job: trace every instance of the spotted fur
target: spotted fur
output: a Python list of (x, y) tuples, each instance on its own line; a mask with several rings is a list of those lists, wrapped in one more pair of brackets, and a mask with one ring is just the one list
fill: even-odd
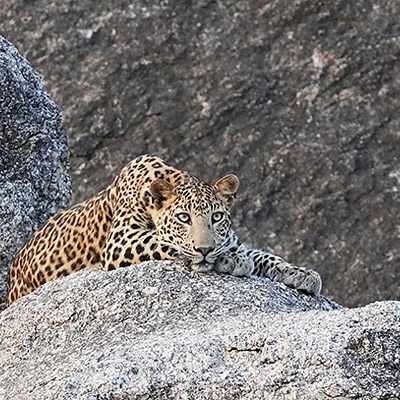
[(106, 271), (150, 260), (183, 260), (196, 271), (205, 272), (213, 270), (238, 276), (258, 275), (267, 277), (312, 294), (320, 293), (321, 281), (317, 272), (293, 266), (280, 258), (265, 252), (248, 248), (241, 244), (231, 228), (231, 219), (229, 209), (233, 205), (239, 182), (235, 175), (227, 175), (211, 186), (186, 173), (169, 166), (160, 158), (145, 155), (136, 159), (126, 166), (107, 189), (91, 199), (63, 212), (51, 219), (37, 231), (19, 253), (10, 268), (8, 278), (8, 305), (23, 296), (28, 294), (46, 282), (88, 267), (100, 267)]

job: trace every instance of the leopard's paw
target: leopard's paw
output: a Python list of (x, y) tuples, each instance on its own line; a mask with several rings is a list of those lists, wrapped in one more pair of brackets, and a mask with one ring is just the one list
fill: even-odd
[(309, 269), (295, 266), (288, 264), (281, 269), (282, 271), (281, 279), (276, 279), (288, 286), (312, 295), (316, 295), (320, 294), (322, 286), (322, 281), (320, 275), (316, 271)]

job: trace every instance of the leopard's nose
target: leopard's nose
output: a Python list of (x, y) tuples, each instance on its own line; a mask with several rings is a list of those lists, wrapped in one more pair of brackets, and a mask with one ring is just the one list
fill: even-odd
[(208, 254), (210, 254), (214, 249), (214, 247), (194, 247), (194, 250), (201, 253), (205, 258)]

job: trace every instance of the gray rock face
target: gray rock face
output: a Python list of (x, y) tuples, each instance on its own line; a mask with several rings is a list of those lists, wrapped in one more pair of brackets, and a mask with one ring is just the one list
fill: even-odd
[(76, 188), (75, 201), (90, 197), (108, 184), (123, 165), (141, 153), (154, 153), (209, 182), (228, 172), (234, 172), (243, 180), (234, 222), (243, 240), (259, 248), (270, 247), (293, 263), (312, 267), (321, 273), (325, 284), (324, 293), (342, 303), (353, 306), (383, 299), (400, 299), (400, 250), (398, 234), (400, 200), (399, 75), (400, 2), (390, 1), (340, 1), (277, 0), (265, 2), (245, 0), (179, 2), (175, 1), (83, 1), (69, 3), (40, 0), (31, 5), (22, 0), (11, 0), (2, 5), (0, 31), (20, 46), (21, 50), (45, 76), (52, 95), (64, 112), (71, 147), (73, 180)]
[(343, 309), (321, 296), (313, 298), (267, 280), (194, 273), (168, 262), (148, 262), (106, 273), (98, 270), (85, 270), (46, 284), (30, 295), (20, 299), (0, 314), (0, 398), (7, 400), (78, 399), (92, 400), (131, 399), (300, 399), (321, 400), (335, 398), (392, 399), (399, 398), (400, 360), (400, 302), (377, 303), (360, 309)]
[(69, 154), (65, 137), (62, 133), (62, 117), (56, 105), (49, 99), (39, 75), (8, 41), (0, 36), (0, 227), (0, 304), (5, 300), (5, 281), (8, 267), (17, 252), (34, 230), (59, 210), (67, 206), (70, 196), (70, 180), (66, 171)]

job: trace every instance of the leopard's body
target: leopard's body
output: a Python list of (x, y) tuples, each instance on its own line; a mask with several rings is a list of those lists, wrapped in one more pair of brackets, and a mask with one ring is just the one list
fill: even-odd
[(63, 212), (51, 219), (37, 231), (19, 253), (10, 268), (8, 279), (8, 305), (23, 296), (28, 294), (46, 282), (88, 267), (99, 267), (110, 270), (149, 260), (184, 260), (195, 270), (202, 272), (214, 270), (239, 276), (255, 275), (267, 277), (312, 294), (319, 294), (321, 287), (321, 279), (315, 271), (294, 266), (276, 256), (260, 250), (251, 249), (241, 244), (232, 230), (229, 210), (233, 203), (239, 181), (234, 175), (227, 175), (211, 186), (184, 172), (171, 167), (159, 158), (145, 155), (138, 158), (127, 165), (108, 188), (91, 199)]

